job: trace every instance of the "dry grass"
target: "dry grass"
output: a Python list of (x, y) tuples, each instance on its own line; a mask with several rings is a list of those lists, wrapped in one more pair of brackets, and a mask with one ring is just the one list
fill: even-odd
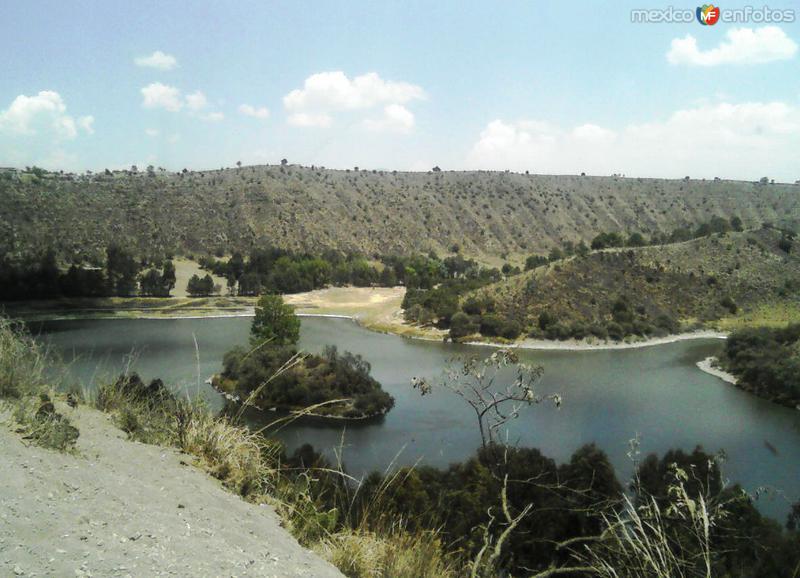
[(72, 451), (79, 434), (78, 430), (64, 416), (57, 412), (53, 401), (57, 394), (51, 389), (46, 373), (48, 362), (48, 354), (27, 333), (22, 326), (14, 323), (7, 318), (0, 316), (0, 403), (8, 409), (19, 426), (19, 431), (25, 438), (41, 446), (61, 451)]
[(352, 578), (394, 578), (398, 577), (441, 578), (460, 576), (457, 565), (442, 555), (443, 548), (440, 540), (435, 532), (420, 532), (412, 534), (404, 531), (380, 533), (357, 530), (343, 530), (323, 539), (313, 547), (315, 551), (335, 565), (346, 575)]
[[(173, 398), (157, 403), (137, 397), (119, 381), (101, 386), (93, 402), (98, 408), (112, 414), (117, 424), (133, 438), (146, 443), (175, 446), (197, 459), (197, 463), (231, 490), (253, 502), (273, 504), (283, 519), (285, 526), (301, 543), (318, 551), (349, 576), (412, 578), (456, 575), (435, 532), (407, 532), (385, 513), (376, 501), (357, 521), (346, 518), (359, 489), (339, 495), (334, 508), (326, 508), (317, 497), (320, 478), (324, 475), (340, 476), (342, 480), (354, 481), (340, 467), (327, 469), (312, 468), (302, 472), (290, 472), (282, 467), (281, 447), (259, 431), (253, 431), (228, 417), (214, 415), (202, 406), (182, 398)], [(396, 477), (386, 478), (382, 492), (390, 491)], [(274, 425), (273, 429), (286, 425), (284, 418)]]

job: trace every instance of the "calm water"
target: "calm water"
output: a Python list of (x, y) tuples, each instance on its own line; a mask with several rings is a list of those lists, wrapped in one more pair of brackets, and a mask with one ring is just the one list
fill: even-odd
[[(688, 451), (700, 443), (708, 452), (726, 451), (725, 475), (751, 491), (762, 486), (778, 489), (758, 503), (763, 512), (784, 519), (789, 503), (800, 498), (800, 412), (762, 401), (698, 370), (694, 363), (720, 349), (718, 340), (699, 340), (632, 350), (577, 352), (522, 352), (525, 361), (542, 365), (545, 371), (538, 393), (560, 392), (564, 401), (560, 411), (548, 404), (524, 409), (510, 430), (510, 441), (537, 448), (559, 461), (566, 461), (581, 444), (595, 442), (608, 453), (622, 480), (631, 473), (627, 441), (639, 434), (642, 454), (681, 447)], [(370, 332), (345, 319), (303, 318), (300, 346), (315, 353), (328, 343), (364, 356), (372, 365), (373, 374), (396, 399), (395, 408), (380, 422), (356, 425), (293, 424), (278, 434), (290, 449), (307, 442), (329, 454), (344, 441), (343, 459), (348, 470), (357, 475), (395, 463), (410, 464), (419, 461), (440, 466), (468, 457), (480, 443), (472, 411), (455, 396), (440, 389), (422, 399), (409, 385), (412, 376), (439, 377), (453, 355), (487, 355), (492, 349), (412, 340)], [(218, 396), (203, 381), (220, 369), (223, 352), (248, 340), (250, 318), (219, 319), (57, 321), (31, 327), (69, 362), (67, 380), (89, 383), (117, 374), (128, 363), (145, 378), (157, 377), (194, 395), (199, 392), (218, 405)]]

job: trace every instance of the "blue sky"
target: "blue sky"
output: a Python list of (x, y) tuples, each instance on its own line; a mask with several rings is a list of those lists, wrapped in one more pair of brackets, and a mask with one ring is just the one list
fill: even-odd
[[(425, 170), (436, 164), (445, 169), (506, 169), (544, 173), (626, 174), (632, 176), (757, 178), (765, 174), (791, 183), (800, 178), (800, 7), (793, 23), (632, 24), (631, 9), (666, 7), (666, 3), (614, 2), (542, 2), (529, 0), (500, 2), (112, 2), (20, 2), (5, 6), (0, 32), (0, 166), (33, 164), (72, 170), (114, 168), (151, 164), (173, 170), (288, 161), (326, 166)], [(793, 3), (769, 4), (770, 9), (794, 9)], [(723, 4), (723, 12), (746, 4)]]

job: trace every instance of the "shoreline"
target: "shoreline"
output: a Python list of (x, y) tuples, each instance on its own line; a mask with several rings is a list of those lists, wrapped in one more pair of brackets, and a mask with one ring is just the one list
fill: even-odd
[(476, 341), (465, 342), (466, 345), (481, 346), (500, 348), (504, 347), (520, 349), (544, 351), (592, 351), (637, 349), (647, 347), (670, 344), (695, 339), (727, 339), (727, 334), (711, 330), (702, 330), (691, 332), (687, 332), (629, 342), (604, 342), (592, 343), (572, 340), (564, 341), (533, 339), (525, 339), (521, 341), (512, 343), (503, 343)]
[[(534, 339), (524, 339), (517, 342), (505, 343), (486, 341), (465, 341), (463, 345), (499, 348), (521, 349), (535, 351), (595, 351), (632, 349), (671, 344), (683, 341), (698, 339), (727, 339), (728, 335), (722, 332), (710, 330), (700, 330), (629, 342), (601, 342), (593, 343), (570, 340), (565, 341)], [(123, 313), (133, 313), (133, 315), (80, 315), (68, 315), (36, 316), (23, 320), (27, 322), (92, 320), (129, 320), (133, 319), (152, 320), (212, 319), (238, 318), (255, 317), (254, 309), (232, 313), (219, 312), (197, 315), (172, 315), (168, 314), (158, 315), (146, 314), (136, 315), (134, 310), (118, 310)], [(394, 330), (385, 325), (375, 326), (365, 322), (356, 315), (325, 313), (297, 312), (297, 317), (340, 319), (349, 320), (367, 330), (409, 339), (440, 343), (442, 339)], [(717, 374), (700, 367), (698, 361), (698, 367), (708, 373)], [(403, 326), (410, 328), (414, 326)]]
[(727, 383), (734, 385), (738, 385), (738, 379), (734, 375), (717, 368), (713, 364), (717, 361), (716, 357), (711, 356), (697, 362), (696, 365), (701, 371), (716, 377)]

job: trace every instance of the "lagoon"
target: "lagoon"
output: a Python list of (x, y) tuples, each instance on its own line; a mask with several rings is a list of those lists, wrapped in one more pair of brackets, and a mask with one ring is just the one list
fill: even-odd
[[(686, 341), (636, 349), (585, 351), (520, 351), (521, 359), (545, 368), (537, 394), (560, 393), (564, 400), (560, 410), (547, 403), (525, 408), (507, 432), (512, 443), (534, 447), (560, 462), (568, 460), (574, 449), (593, 441), (608, 454), (621, 480), (627, 479), (633, 470), (628, 440), (639, 437), (641, 456), (680, 447), (689, 452), (698, 444), (709, 452), (725, 452), (724, 476), (752, 493), (766, 487), (757, 504), (761, 511), (783, 521), (791, 503), (800, 499), (800, 412), (755, 397), (697, 369), (696, 362), (720, 351), (722, 344), (717, 339)], [(395, 407), (386, 417), (364, 423), (324, 423), (308, 420), (293, 423), (276, 434), (291, 449), (308, 442), (332, 458), (339, 452), (348, 471), (357, 477), (368, 471), (418, 463), (441, 466), (468, 458), (481, 443), (473, 413), (458, 397), (440, 388), (424, 398), (409, 385), (413, 376), (439, 378), (452, 357), (491, 354), (493, 348), (415, 340), (368, 331), (347, 319), (305, 317), (302, 323), (300, 348), (317, 353), (328, 343), (361, 355), (372, 364), (372, 374), (396, 399)], [(204, 381), (220, 369), (224, 352), (248, 339), (250, 318), (208, 318), (204, 319), (125, 319), (65, 320), (31, 324), (31, 330), (66, 362), (62, 380), (91, 386), (130, 367), (146, 379), (159, 378), (177, 390), (207, 398), (212, 407), (221, 407), (221, 398)], [(252, 420), (267, 423), (274, 414), (250, 416)]]

